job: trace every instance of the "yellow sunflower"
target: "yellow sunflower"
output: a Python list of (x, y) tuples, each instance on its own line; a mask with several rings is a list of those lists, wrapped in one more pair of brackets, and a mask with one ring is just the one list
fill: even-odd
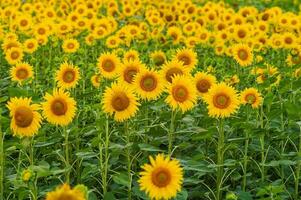
[(197, 91), (197, 92), (199, 96), (203, 96), (208, 92), (212, 85), (216, 84), (216, 78), (212, 75), (202, 72), (198, 72), (194, 77), (194, 81)]
[(77, 51), (80, 45), (78, 41), (75, 39), (67, 39), (63, 41), (62, 47), (64, 51), (64, 52), (69, 53), (73, 53)]
[(17, 97), (13, 98), (8, 102), (7, 106), (10, 111), (11, 122), (10, 126), (14, 136), (24, 137), (30, 137), (36, 134), (41, 125), (42, 118), (39, 112), (37, 111), (40, 109), (39, 105), (35, 104), (31, 104), (31, 99), (29, 98), (15, 98)]
[(239, 107), (240, 102), (237, 93), (237, 91), (233, 88), (229, 86), (224, 83), (221, 83), (214, 85), (211, 87), (206, 95), (204, 95), (204, 99), (207, 104), (208, 112), (209, 116), (216, 118), (223, 118), (228, 117), (232, 114), (236, 112)]
[(96, 74), (91, 77), (91, 81), (92, 85), (96, 88), (100, 87), (101, 81), (101, 76), (98, 74)]
[(252, 64), (253, 60), (253, 56), (252, 49), (246, 45), (244, 44), (236, 44), (232, 49), (233, 56), (234, 58), (240, 66), (248, 66)]
[(151, 199), (161, 200), (162, 199), (170, 199), (176, 196), (177, 192), (181, 192), (181, 186), (183, 182), (183, 170), (178, 160), (174, 159), (171, 161), (169, 157), (165, 157), (163, 154), (159, 154), (154, 158), (150, 156), (150, 164), (146, 164), (142, 166), (143, 171), (140, 173), (140, 177), (139, 181), (140, 189), (144, 191), (148, 194)]
[(115, 78), (118, 73), (118, 69), (120, 68), (120, 61), (116, 54), (110, 53), (103, 53), (98, 59), (98, 65), (97, 63), (100, 72), (102, 76), (103, 76), (106, 78), (111, 79)]
[(119, 122), (125, 121), (126, 120), (134, 116), (138, 110), (139, 103), (138, 102), (138, 98), (134, 95), (133, 91), (124, 85), (113, 83), (111, 87), (107, 87), (104, 93), (103, 100), (103, 105), (102, 107), (104, 111), (105, 112), (111, 115), (114, 115), (114, 119)]
[(24, 54), (23, 55), (23, 50), (20, 48), (13, 47), (8, 50), (7, 49), (6, 55), (5, 57), (8, 63), (12, 65), (17, 64), (17, 63), (22, 61)]
[(13, 47), (17, 48), (21, 48), (22, 45), (21, 44), (18, 40), (17, 42), (17, 39), (7, 39), (9, 38), (5, 39), (4, 40), (1, 46), (4, 52), (6, 52)]
[(181, 49), (179, 50), (178, 50), (174, 58), (181, 62), (183, 62), (184, 67), (188, 69), (190, 71), (192, 71), (195, 67), (197, 63), (197, 56), (195, 52), (193, 50), (189, 49)]
[(156, 51), (152, 53), (151, 54), (151, 58), (153, 61), (156, 67), (159, 67), (163, 65), (163, 63), (164, 65), (166, 61), (166, 57), (164, 52), (162, 51)]
[(193, 85), (193, 79), (189, 76), (182, 76), (177, 75), (172, 78), (172, 83), (169, 83), (167, 86), (168, 95), (165, 101), (173, 110), (175, 110), (179, 108), (183, 112), (192, 109), (196, 102), (197, 98), (197, 91), (195, 87)]
[(188, 75), (189, 73), (188, 69), (183, 66), (183, 63), (176, 60), (172, 60), (171, 62), (167, 62), (165, 63), (160, 71), (161, 74), (165, 81), (170, 83), (172, 82), (172, 78), (176, 75)]
[(253, 88), (248, 88), (244, 90), (243, 90), (240, 95), (241, 97), (241, 103), (244, 104), (250, 104), (254, 109), (258, 108), (261, 104), (263, 99), (257, 89)]
[(119, 81), (123, 84), (129, 85), (128, 86), (133, 84), (134, 76), (135, 78), (136, 74), (140, 72), (141, 70), (146, 69), (145, 65), (143, 64), (138, 60), (133, 60), (129, 61), (125, 61), (121, 66), (119, 69), (119, 76), (118, 81)]
[(135, 50), (130, 50), (126, 52), (125, 51), (124, 57), (124, 61), (130, 61), (139, 60), (139, 52)]
[(69, 185), (65, 184), (61, 185), (63, 186), (58, 187), (55, 191), (49, 192), (48, 192), (46, 196), (46, 200), (86, 200), (84, 193), (81, 190), (77, 189), (71, 189)]
[(32, 53), (37, 50), (38, 46), (38, 41), (35, 39), (34, 38), (30, 39), (25, 40), (25, 42), (23, 44), (24, 52), (28, 53)]
[(158, 98), (160, 96), (164, 89), (164, 83), (162, 79), (158, 73), (156, 71), (152, 70), (141, 70), (140, 73), (137, 74), (134, 80), (134, 84), (136, 93), (142, 98), (140, 99), (154, 100)]
[(43, 113), (43, 114), (49, 123), (57, 125), (66, 126), (73, 121), (74, 116), (75, 118), (76, 108), (76, 101), (71, 97), (70, 97), (69, 93), (64, 91), (61, 89), (55, 89), (52, 95), (48, 93), (44, 96), (45, 102), (42, 103)]
[(80, 78), (80, 74), (79, 69), (77, 66), (73, 66), (73, 64), (65, 62), (60, 65), (60, 69), (56, 72), (56, 76), (55, 80), (58, 82), (58, 86), (63, 89), (68, 89), (75, 88)]
[(27, 63), (23, 62), (24, 63), (19, 63), (13, 67), (11, 68), (10, 73), (11, 78), (13, 81), (17, 81), (20, 84), (22, 84), (22, 82), (28, 79), (33, 78), (33, 67)]

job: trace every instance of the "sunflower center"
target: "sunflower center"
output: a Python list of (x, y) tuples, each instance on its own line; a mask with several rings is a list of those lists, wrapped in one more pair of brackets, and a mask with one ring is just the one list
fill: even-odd
[(149, 92), (154, 90), (157, 86), (157, 82), (156, 78), (151, 75), (147, 75), (145, 76), (141, 79), (140, 86), (144, 91), (148, 91)]
[(67, 47), (68, 49), (72, 49), (76, 46), (72, 43), (68, 43)]
[(129, 68), (125, 70), (124, 74), (124, 78), (127, 83), (132, 83), (134, 78), (138, 71), (136, 68)]
[(197, 83), (197, 85), (196, 85), (199, 92), (203, 93), (207, 93), (211, 85), (209, 81), (204, 79), (203, 80), (199, 80)]
[(213, 99), (213, 102), (214, 106), (220, 109), (224, 109), (228, 107), (230, 104), (230, 97), (227, 95), (223, 93), (218, 93), (220, 94), (215, 95)]
[(191, 64), (191, 60), (188, 56), (184, 55), (181, 55), (177, 58), (180, 58), (178, 59), (184, 63), (184, 65), (188, 65)]
[(23, 26), (27, 26), (28, 25), (28, 21), (26, 20), (21, 20), (20, 25)]
[(248, 94), (245, 96), (245, 100), (249, 103), (251, 104), (255, 103), (256, 99), (255, 95), (253, 94)]
[(151, 176), (152, 180), (152, 183), (156, 186), (160, 188), (166, 187), (171, 181), (171, 176), (170, 172), (166, 169), (162, 168), (158, 168), (160, 169), (157, 169), (153, 172)]
[(110, 60), (106, 60), (104, 61), (102, 66), (104, 70), (108, 72), (112, 72), (115, 68), (115, 67), (114, 63)]
[(17, 69), (16, 76), (20, 79), (26, 79), (28, 76), (28, 71), (26, 69), (22, 68), (18, 70)]
[(67, 83), (72, 83), (75, 79), (75, 72), (73, 70), (70, 70), (66, 71), (63, 75), (63, 81)]
[(20, 55), (19, 52), (15, 51), (14, 50), (11, 54), (11, 58), (14, 59), (18, 59)]
[(288, 44), (292, 44), (293, 42), (292, 38), (290, 37), (286, 37), (285, 39), (285, 43)]
[(165, 77), (167, 81), (171, 83), (172, 82), (172, 78), (176, 75), (183, 75), (183, 74), (182, 70), (176, 67), (169, 69), (167, 72)]
[(40, 28), (38, 31), (38, 32), (40, 35), (44, 35), (46, 32), (44, 28)]
[(120, 112), (125, 110), (129, 107), (130, 103), (130, 101), (126, 94), (124, 93), (120, 93), (118, 94), (117, 94), (113, 97), (111, 102), (112, 106), (115, 110)]
[(186, 87), (181, 85), (176, 85), (178, 86), (173, 87), (172, 91), (172, 95), (175, 100), (182, 103), (183, 102), (187, 100), (188, 98), (189, 93)]
[(25, 128), (31, 125), (32, 122), (34, 118), (33, 113), (30, 109), (24, 106), (19, 107), (16, 111), (14, 116), (15, 120), (15, 122), (18, 127)]
[(238, 33), (238, 37), (242, 39), (243, 38), (245, 38), (246, 34), (247, 33), (243, 30), (239, 30)]
[(248, 54), (246, 50), (242, 49), (241, 48), (238, 52), (238, 55), (239, 59), (243, 60), (247, 60), (248, 58)]
[(34, 44), (32, 43), (28, 43), (27, 47), (30, 49), (34, 47)]
[(162, 66), (160, 65), (164, 64), (165, 60), (163, 56), (158, 55), (158, 57), (157, 55), (154, 59), (154, 62), (156, 66)]
[(66, 102), (64, 101), (66, 100), (61, 99), (57, 99), (53, 101), (51, 105), (51, 109), (54, 114), (58, 116), (62, 116), (62, 115), (66, 114), (67, 110), (68, 107)]

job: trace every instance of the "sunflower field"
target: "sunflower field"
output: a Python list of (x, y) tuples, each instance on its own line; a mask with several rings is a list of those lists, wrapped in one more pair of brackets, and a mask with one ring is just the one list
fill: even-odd
[(0, 0), (0, 200), (193, 200), (301, 200), (301, 3), (297, 0), (233, 0), (217, 1), (195, 0)]

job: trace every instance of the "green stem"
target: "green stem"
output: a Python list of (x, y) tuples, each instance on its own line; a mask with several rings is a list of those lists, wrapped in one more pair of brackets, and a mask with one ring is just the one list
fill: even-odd
[(217, 183), (216, 181), (217, 192), (216, 194), (217, 200), (221, 200), (222, 198), (222, 189), (221, 191), (222, 186), (222, 182), (224, 170), (224, 149), (225, 142), (224, 129), (223, 119), (219, 119), (218, 122), (218, 137), (217, 156)]
[[(30, 165), (33, 171), (34, 163), (34, 138), (33, 136), (30, 140), (29, 151), (29, 159)], [(34, 176), (34, 180), (33, 182), (31, 191), (32, 197), (33, 200), (37, 200), (38, 199), (37, 196), (37, 189), (36, 180), (36, 176)]]
[(103, 190), (104, 196), (107, 192), (107, 188), (108, 182), (107, 183), (108, 169), (109, 153), (109, 140), (110, 142), (109, 137), (110, 137), (109, 132), (109, 118), (110, 117), (106, 116), (105, 133), (105, 155), (103, 174), (102, 178)]
[(170, 127), (168, 135), (168, 154), (171, 158), (172, 148), (173, 138), (175, 131), (175, 126), (174, 126), (176, 115), (176, 111), (172, 111), (171, 116), (171, 120)]
[(65, 162), (66, 166), (65, 173), (65, 181), (68, 185), (70, 182), (70, 167), (69, 152), (69, 132), (68, 132), (66, 127), (64, 127), (65, 144)]
[(301, 152), (301, 124), (299, 128), (300, 129), (299, 136), (299, 148), (298, 157), (298, 161), (296, 169), (295, 187), (295, 192), (296, 200), (299, 196), (299, 182), (300, 178), (301, 164), (301, 158), (300, 160)]
[(1, 113), (1, 109), (0, 111), (0, 199), (5, 199), (3, 198), (4, 188), (3, 182), (4, 180), (4, 157), (3, 142), (4, 136), (2, 132), (2, 128)]
[(249, 140), (249, 134), (247, 130), (246, 135), (245, 145), (244, 152), (244, 158), (243, 169), (244, 167), (243, 171), (244, 175), (243, 173), (243, 183), (242, 190), (245, 191), (246, 191), (246, 187), (247, 173), (248, 156), (248, 152)]
[(127, 169), (129, 182), (128, 187), (128, 200), (131, 200), (132, 199), (131, 195), (132, 191), (130, 190), (132, 190), (131, 185), (132, 187), (132, 182), (131, 165), (131, 156), (130, 158), (131, 154), (130, 141), (130, 133), (128, 125), (128, 122), (125, 122), (125, 126), (124, 128), (126, 139), (126, 143), (127, 149), (126, 147), (127, 164)]
[[(265, 178), (265, 133), (262, 133), (262, 135), (260, 137), (261, 154), (261, 179), (262, 183), (264, 182)], [(264, 127), (263, 114), (264, 116), (263, 107), (262, 105), (261, 107), (261, 115), (260, 119), (261, 123), (260, 124), (262, 130)]]

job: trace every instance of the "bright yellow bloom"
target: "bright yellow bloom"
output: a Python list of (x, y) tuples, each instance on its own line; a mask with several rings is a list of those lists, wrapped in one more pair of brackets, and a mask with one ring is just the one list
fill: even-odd
[(69, 185), (65, 184), (59, 187), (54, 191), (50, 192), (48, 192), (46, 196), (46, 200), (86, 200), (85, 196), (81, 190), (77, 189), (71, 189)]
[(148, 194), (151, 199), (161, 200), (162, 199), (170, 199), (176, 196), (177, 192), (181, 192), (181, 187), (183, 180), (183, 170), (180, 165), (179, 161), (175, 159), (171, 160), (169, 157), (165, 157), (163, 154), (159, 154), (154, 158), (150, 156), (150, 164), (146, 164), (142, 166), (143, 170), (140, 174), (139, 185), (140, 185), (140, 189), (144, 191)]
[(254, 109), (259, 107), (262, 103), (263, 99), (257, 89), (253, 88), (248, 88), (244, 90), (243, 90), (240, 95), (241, 97), (241, 103), (244, 104), (250, 104)]
[(29, 98), (15, 98), (17, 97), (13, 98), (8, 102), (7, 106), (10, 111), (11, 122), (10, 126), (14, 136), (25, 137), (30, 137), (36, 134), (41, 125), (42, 118), (39, 112), (38, 111), (40, 108), (38, 104), (31, 104), (31, 99)]
[(75, 88), (80, 78), (80, 74), (79, 69), (77, 66), (72, 66), (74, 65), (66, 62), (65, 62), (60, 65), (60, 69), (56, 72), (56, 76), (55, 80), (57, 81), (59, 87), (63, 89), (68, 89)]

